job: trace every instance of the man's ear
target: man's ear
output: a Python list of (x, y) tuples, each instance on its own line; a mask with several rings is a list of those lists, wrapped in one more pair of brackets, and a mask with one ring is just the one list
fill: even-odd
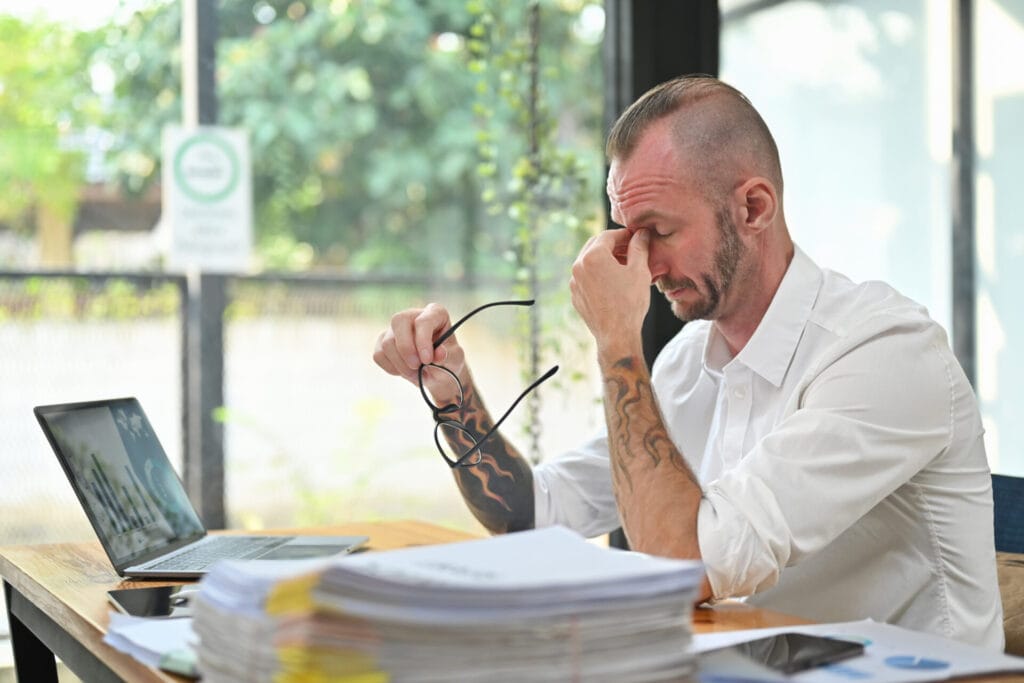
[(737, 187), (734, 193), (735, 204), (739, 211), (737, 226), (753, 234), (759, 233), (770, 226), (774, 221), (778, 213), (778, 199), (775, 187), (767, 178), (757, 176), (750, 178)]

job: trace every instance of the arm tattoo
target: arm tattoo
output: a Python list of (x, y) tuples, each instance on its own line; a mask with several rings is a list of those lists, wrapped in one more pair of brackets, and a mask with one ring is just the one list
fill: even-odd
[[(533, 528), (535, 524), (532, 468), (530, 463), (511, 446), (499, 432), (488, 438), (481, 450), (482, 461), (473, 467), (454, 467), (455, 478), (461, 492), (472, 513), (492, 533), (502, 533)], [(465, 387), (464, 403), (457, 418), (477, 440), (481, 439), (494, 423), (473, 386)], [(450, 445), (461, 453), (473, 446), (473, 441), (459, 430), (448, 430)]]
[(696, 479), (669, 437), (659, 410), (646, 368), (635, 357), (627, 356), (617, 361), (604, 371), (605, 407), (613, 479), (618, 490), (634, 494), (633, 468), (645, 466), (656, 468), (664, 463), (684, 473), (696, 484)]

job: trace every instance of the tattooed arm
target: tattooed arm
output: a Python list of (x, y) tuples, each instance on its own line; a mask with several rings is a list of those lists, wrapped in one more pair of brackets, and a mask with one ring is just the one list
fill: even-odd
[[(490, 436), (481, 449), (482, 459), (477, 466), (453, 468), (457, 484), (471, 512), (491, 533), (502, 533), (533, 528), (535, 524), (532, 465), (498, 432)], [(457, 414), (457, 418), (479, 441), (494, 424), (471, 379), (463, 385), (465, 390), (463, 407)], [(455, 450), (471, 448), (473, 444), (467, 437), (460, 442), (452, 442)]]
[[(626, 536), (634, 549), (656, 555), (696, 559), (701, 558), (697, 532), (697, 516), (703, 490), (667, 433), (653, 390), (643, 355), (641, 329), (649, 304), (651, 274), (647, 266), (649, 230), (609, 230), (587, 242), (574, 265), (570, 286), (574, 305), (595, 337), (604, 387), (604, 399), (613, 490)], [(711, 596), (710, 586), (706, 578), (697, 594), (700, 602)]]
[[(403, 311), (393, 316), (390, 324), (378, 337), (373, 357), (376, 363), (389, 374), (400, 376), (418, 386), (419, 365), (432, 363), (441, 364), (457, 376), (464, 390), (461, 410), (446, 416), (461, 422), (478, 440), (493, 426), (493, 421), (476, 389), (461, 347), (452, 334), (436, 350), (432, 344), (452, 325), (448, 312), (438, 304), (430, 304), (424, 308)], [(472, 513), (492, 534), (533, 528), (535, 521), (532, 471), (530, 465), (498, 432), (489, 438), (481, 449), (482, 461), (474, 467), (456, 467), (454, 473), (458, 486)], [(431, 368), (426, 371), (424, 384), (439, 407), (452, 403), (454, 384), (441, 372)], [(457, 449), (470, 447), (465, 444), (453, 444)]]
[(669, 437), (653, 392), (649, 375), (641, 351), (627, 352), (618, 351), (600, 358), (604, 387), (604, 400), (613, 486), (624, 529), (632, 547), (637, 550), (654, 554), (687, 558), (701, 558), (697, 535), (697, 513), (702, 494), (698, 481)]

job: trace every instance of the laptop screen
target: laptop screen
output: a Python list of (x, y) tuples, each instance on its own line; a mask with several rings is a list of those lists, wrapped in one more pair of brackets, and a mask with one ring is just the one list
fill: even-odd
[(105, 401), (38, 407), (36, 413), (70, 480), (113, 564), (118, 567), (135, 558), (155, 554), (185, 540), (203, 536), (204, 528), (138, 401), (132, 398)]

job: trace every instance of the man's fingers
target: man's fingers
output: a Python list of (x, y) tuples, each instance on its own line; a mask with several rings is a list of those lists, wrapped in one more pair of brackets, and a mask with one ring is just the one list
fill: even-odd
[(407, 370), (417, 370), (420, 364), (415, 337), (415, 322), (420, 312), (416, 310), (407, 310), (396, 314), (392, 317), (389, 330), (392, 336), (395, 349), (394, 361), (404, 367), (402, 374)]
[(622, 265), (626, 265), (628, 260), (628, 253), (630, 242), (630, 238), (633, 232), (628, 229), (617, 229), (606, 231), (614, 237), (614, 243), (612, 247), (612, 254), (617, 261)]
[(451, 358), (453, 363), (461, 364), (461, 351), (458, 347), (453, 336), (448, 337), (445, 344), (434, 350), (434, 341), (451, 325), (448, 310), (437, 304), (430, 304), (422, 309), (409, 309), (393, 315), (388, 326), (377, 338), (373, 354), (374, 361), (389, 374), (400, 376), (417, 384), (420, 365), (432, 363), (440, 364)]
[(438, 362), (446, 356), (446, 352), (439, 348), (435, 352), (434, 341), (450, 324), (450, 318), (446, 309), (439, 305), (431, 303), (416, 317), (414, 324), (414, 342), (416, 365)]
[(625, 265), (628, 260), (628, 245), (618, 244), (613, 248), (612, 254), (620, 264)]
[(640, 229), (634, 233), (628, 243), (628, 264), (642, 264), (646, 266), (649, 249), (649, 241), (650, 237), (648, 229)]
[(416, 377), (416, 371), (408, 367), (406, 360), (398, 350), (392, 328), (389, 328), (379, 335), (375, 348), (373, 356), (374, 361), (388, 374), (399, 376), (414, 381)]
[(643, 230), (635, 230), (623, 228), (604, 231), (588, 240), (581, 251), (581, 255), (592, 249), (610, 251), (611, 254), (620, 265), (627, 265), (630, 256), (629, 252), (632, 238), (637, 232), (643, 232)]

